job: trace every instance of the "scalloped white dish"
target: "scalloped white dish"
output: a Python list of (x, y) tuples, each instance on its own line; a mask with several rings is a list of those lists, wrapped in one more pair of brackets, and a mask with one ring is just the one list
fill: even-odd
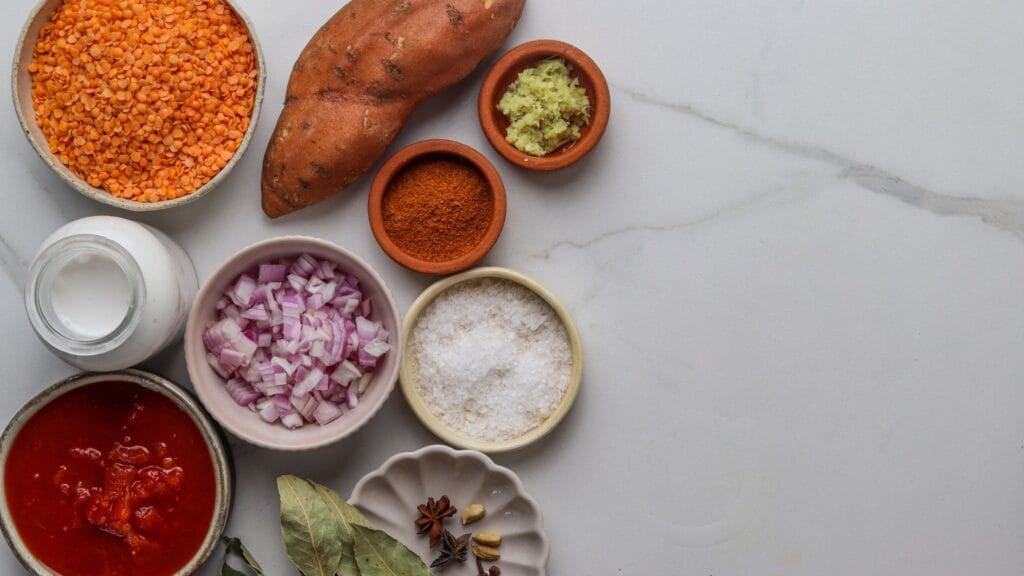
[[(527, 494), (520, 480), (511, 470), (497, 465), (483, 454), (475, 451), (456, 450), (442, 445), (433, 445), (411, 452), (397, 454), (389, 459), (379, 468), (363, 477), (355, 486), (349, 502), (359, 508), (376, 528), (384, 530), (418, 554), (428, 566), (437, 555), (438, 549), (429, 550), (427, 535), (417, 535), (415, 521), (419, 515), (415, 508), (429, 497), (447, 495), (460, 512), (446, 522), (445, 527), (457, 536), (466, 532), (495, 531), (502, 534), (501, 559), (493, 564), (500, 565), (502, 576), (545, 576), (550, 547), (543, 525), (542, 513), (536, 501)], [(453, 576), (476, 576), (475, 559), (470, 552), (465, 564), (455, 564), (435, 573)], [(486, 517), (463, 528), (459, 517), (463, 508), (475, 503), (482, 504), (487, 512)]]

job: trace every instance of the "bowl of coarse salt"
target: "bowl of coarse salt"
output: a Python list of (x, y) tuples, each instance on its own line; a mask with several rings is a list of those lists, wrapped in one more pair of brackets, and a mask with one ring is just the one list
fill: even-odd
[(582, 377), (582, 348), (576, 327), (566, 308), (538, 282), (510, 269), (484, 266), (441, 280), (427, 288), (410, 307), (403, 324), (404, 354), (399, 376), (401, 389), (415, 414), (430, 431), (453, 446), (494, 453), (518, 450), (543, 438), (560, 423), (576, 400)]

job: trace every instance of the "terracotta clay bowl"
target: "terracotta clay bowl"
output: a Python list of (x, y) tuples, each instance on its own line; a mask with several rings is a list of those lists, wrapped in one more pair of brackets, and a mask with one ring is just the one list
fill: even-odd
[[(478, 103), (479, 120), (485, 135), (495, 150), (511, 163), (526, 169), (541, 171), (554, 171), (570, 166), (588, 154), (600, 141), (606, 129), (610, 114), (610, 93), (605, 77), (594, 61), (579, 49), (567, 43), (555, 40), (535, 40), (516, 47), (505, 54), (491, 67), (483, 81)], [(581, 136), (578, 141), (566, 144), (544, 156), (535, 156), (524, 153), (506, 141), (506, 131), (510, 123), (496, 106), (510, 85), (522, 71), (545, 59), (554, 57), (562, 58), (572, 68), (571, 76), (578, 79), (580, 86), (584, 88), (591, 104), (591, 121), (581, 129)]]
[[(495, 244), (504, 226), (507, 205), (504, 185), (495, 167), (479, 152), (468, 146), (451, 140), (433, 139), (418, 142), (401, 149), (386, 161), (375, 176), (368, 199), (368, 207), (371, 230), (382, 250), (397, 263), (416, 272), (440, 275), (456, 273), (469, 268), (482, 259)], [(412, 255), (402, 249), (389, 237), (384, 225), (383, 201), (389, 185), (394, 177), (399, 174), (414, 161), (434, 156), (455, 158), (469, 163), (483, 175), (493, 199), (494, 209), (490, 223), (479, 243), (466, 254), (448, 261), (427, 261)]]
[(117, 197), (105, 190), (93, 186), (66, 167), (50, 149), (46, 139), (37, 123), (32, 101), (32, 81), (29, 69), (34, 49), (42, 28), (65, 0), (40, 0), (22, 28), (14, 55), (12, 74), (12, 83), (14, 106), (22, 131), (36, 152), (46, 165), (71, 187), (84, 196), (98, 202), (129, 211), (140, 212), (154, 211), (188, 204), (202, 197), (218, 186), (238, 162), (248, 148), (256, 129), (260, 115), (267, 75), (263, 52), (253, 24), (234, 0), (225, 0), (226, 4), (233, 10), (247, 31), (255, 54), (255, 63), (258, 75), (253, 107), (248, 126), (234, 155), (218, 173), (201, 187), (179, 198), (154, 202), (143, 202)]

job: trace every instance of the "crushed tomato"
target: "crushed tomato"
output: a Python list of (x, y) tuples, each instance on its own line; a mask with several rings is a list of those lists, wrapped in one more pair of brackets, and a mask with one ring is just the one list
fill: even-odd
[(34, 556), (58, 573), (77, 576), (169, 575), (184, 567), (202, 546), (214, 514), (216, 483), (211, 456), (197, 424), (170, 399), (135, 384), (120, 382), (89, 384), (64, 394), (39, 410), (26, 423), (13, 442), (4, 472), (6, 501), (18, 533)]

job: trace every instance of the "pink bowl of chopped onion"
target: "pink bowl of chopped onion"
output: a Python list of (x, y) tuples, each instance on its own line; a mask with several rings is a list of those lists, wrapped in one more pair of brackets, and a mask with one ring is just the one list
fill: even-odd
[(233, 255), (208, 277), (194, 300), (185, 330), (186, 363), (195, 391), (211, 415), (229, 432), (257, 446), (286, 451), (308, 450), (328, 445), (353, 433), (375, 415), (395, 387), (402, 355), (400, 315), (392, 295), (377, 272), (357, 256), (333, 243), (311, 237), (289, 236), (260, 241)]

